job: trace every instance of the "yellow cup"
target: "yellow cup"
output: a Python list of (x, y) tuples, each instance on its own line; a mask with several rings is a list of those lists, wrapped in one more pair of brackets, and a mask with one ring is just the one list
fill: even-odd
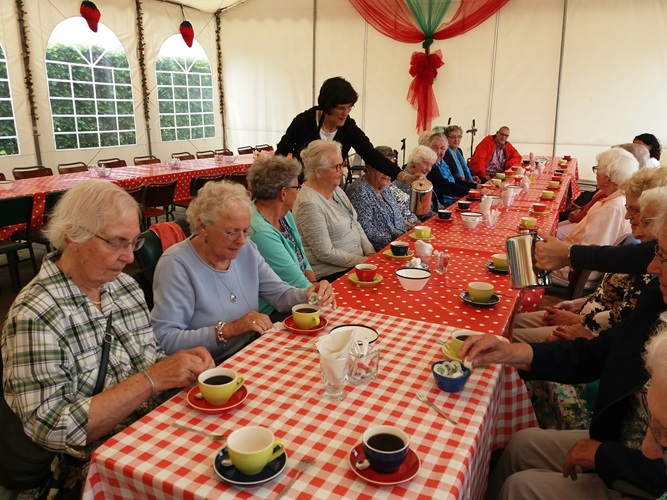
[(235, 371), (226, 368), (219, 367), (203, 371), (198, 378), (198, 383), (199, 389), (206, 402), (212, 405), (217, 406), (225, 404), (243, 384), (245, 379), (242, 375), (238, 375)]
[(502, 179), (501, 179), (495, 178), (497, 179), (492, 179), (492, 184), (496, 186), (500, 186), (502, 183)]
[(320, 325), (320, 310), (318, 306), (309, 304), (298, 304), (292, 308), (292, 317), (299, 328), (304, 330), (314, 328)]
[(500, 179), (502, 180), (506, 178), (506, 174), (504, 173), (496, 173), (495, 177), (496, 179)]
[(484, 335), (479, 333), (466, 330), (458, 330), (453, 333), (450, 341), (451, 351), (457, 356), (459, 356), (459, 352), (461, 347), (467, 338), (474, 335)]
[(249, 475), (259, 474), (264, 468), (269, 463), (277, 458), (285, 452), (285, 443), (280, 439), (276, 439), (271, 431), (265, 427), (257, 426), (247, 426), (232, 432), (227, 439), (227, 446), (229, 457), (234, 467), (244, 474)]
[(505, 254), (496, 254), (492, 255), (492, 262), (495, 268), (499, 270), (507, 270), (508, 268), (508, 264), (507, 255)]
[(541, 195), (543, 198), (547, 198), (550, 199), (554, 197), (554, 195), (553, 191), (543, 191)]
[(532, 217), (522, 217), (521, 220), (521, 224), (522, 226), (530, 229), (535, 227), (537, 223), (537, 219)]
[(559, 187), (560, 183), (561, 182), (555, 181), (550, 181), (549, 183), (549, 187), (553, 189), (555, 189)]
[(477, 302), (488, 302), (491, 298), (494, 288), (492, 284), (483, 282), (471, 282), (468, 286), (468, 291), (469, 297), (472, 301)]
[(417, 238), (426, 238), (430, 236), (431, 228), (427, 226), (415, 226), (414, 229), (414, 233)]

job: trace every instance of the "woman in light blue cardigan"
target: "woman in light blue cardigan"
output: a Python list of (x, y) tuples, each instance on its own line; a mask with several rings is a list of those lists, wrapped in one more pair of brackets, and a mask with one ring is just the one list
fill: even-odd
[[(254, 207), (251, 217), (251, 224), (256, 233), (251, 238), (267, 263), (283, 281), (296, 288), (308, 288), (317, 282), (304, 250), (303, 244), (290, 211), (296, 199), (297, 193), (300, 189), (298, 178), (301, 171), (301, 165), (297, 160), (280, 156), (270, 156), (257, 159), (248, 172), (248, 181), (254, 201)], [(274, 308), (264, 301), (260, 300), (260, 312), (267, 314), (273, 313)]]

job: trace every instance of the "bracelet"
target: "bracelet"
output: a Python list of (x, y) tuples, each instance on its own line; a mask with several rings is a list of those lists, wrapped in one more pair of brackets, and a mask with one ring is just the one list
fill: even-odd
[(146, 369), (142, 369), (141, 372), (146, 378), (149, 382), (151, 386), (151, 392), (150, 396), (151, 398), (155, 395), (156, 391), (156, 387), (155, 383), (151, 377)]

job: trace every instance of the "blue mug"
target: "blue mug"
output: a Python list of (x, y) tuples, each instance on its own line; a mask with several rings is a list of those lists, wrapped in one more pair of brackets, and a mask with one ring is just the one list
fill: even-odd
[(392, 426), (381, 425), (372, 427), (365, 431), (362, 437), (363, 448), (366, 458), (370, 464), (370, 468), (379, 473), (388, 474), (395, 472), (404, 461), (407, 456), (409, 449), (409, 438), (407, 434), (400, 429)]

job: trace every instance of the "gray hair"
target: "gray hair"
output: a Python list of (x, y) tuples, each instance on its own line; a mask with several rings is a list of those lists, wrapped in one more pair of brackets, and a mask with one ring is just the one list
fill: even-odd
[(307, 147), (301, 151), (301, 156), (304, 166), (304, 176), (306, 180), (312, 177), (317, 171), (331, 167), (330, 161), (328, 157), (329, 154), (342, 154), (342, 144), (336, 141), (330, 141), (316, 140), (309, 143)]
[(635, 157), (639, 164), (638, 168), (641, 170), (646, 167), (649, 160), (650, 156), (649, 150), (644, 146), (639, 144), (631, 143), (623, 143), (612, 147), (621, 148), (629, 152)]
[(444, 135), (447, 137), (453, 132), (457, 132), (461, 133), (462, 136), (463, 134), (463, 130), (460, 126), (456, 125), (452, 125), (447, 127), (446, 127), (444, 131)]
[[(443, 133), (431, 131), (424, 131), (419, 135), (418, 140), (418, 144), (421, 145), (430, 147), (432, 143), (437, 140), (441, 140), (447, 143), (447, 139)], [(410, 164), (409, 160), (407, 164)], [(436, 158), (437, 160), (437, 153)]]
[(655, 168), (647, 168), (639, 170), (621, 184), (621, 189), (625, 192), (626, 196), (639, 197), (644, 191), (662, 186), (667, 186), (667, 167), (659, 167)]
[[(421, 162), (425, 160), (433, 164), (437, 161), (437, 154), (426, 145), (419, 145), (412, 150), (408, 158), (407, 165), (410, 166)], [(433, 134), (438, 135), (442, 136), (442, 134)]]
[(663, 383), (667, 381), (667, 313), (663, 312), (660, 317), (660, 323), (655, 334), (650, 338), (645, 347), (644, 359), (646, 368), (653, 378), (660, 378)]
[(81, 244), (91, 239), (109, 225), (123, 223), (128, 218), (133, 218), (138, 222), (141, 216), (140, 206), (124, 189), (110, 182), (99, 180), (92, 180), (77, 184), (68, 190), (56, 204), (44, 233), (51, 245), (61, 253), (65, 247), (65, 235), (74, 243)]
[(198, 222), (200, 221), (207, 225), (213, 224), (236, 208), (246, 208), (249, 214), (252, 209), (250, 199), (246, 190), (243, 184), (226, 181), (220, 181), (218, 182), (208, 182), (200, 189), (196, 197), (194, 198), (186, 211), (186, 217), (192, 234), (199, 234)]
[(301, 172), (302, 167), (298, 160), (278, 155), (274, 155), (256, 159), (251, 167), (248, 171), (247, 178), (250, 188), (253, 197), (258, 200), (272, 200), (277, 198), (283, 187), (290, 187), (293, 180), (298, 177)]
[(638, 170), (639, 164), (635, 157), (628, 152), (621, 148), (610, 148), (610, 149), (598, 154), (596, 158), (598, 170), (601, 174), (607, 176), (614, 184), (619, 185), (624, 181), (629, 178)]
[(649, 204), (657, 203), (657, 212), (655, 220), (649, 225), (649, 229), (656, 239), (663, 229), (667, 232), (667, 202), (663, 199), (655, 199), (659, 197), (667, 197), (667, 187), (663, 186), (646, 191), (639, 199), (640, 210)]

